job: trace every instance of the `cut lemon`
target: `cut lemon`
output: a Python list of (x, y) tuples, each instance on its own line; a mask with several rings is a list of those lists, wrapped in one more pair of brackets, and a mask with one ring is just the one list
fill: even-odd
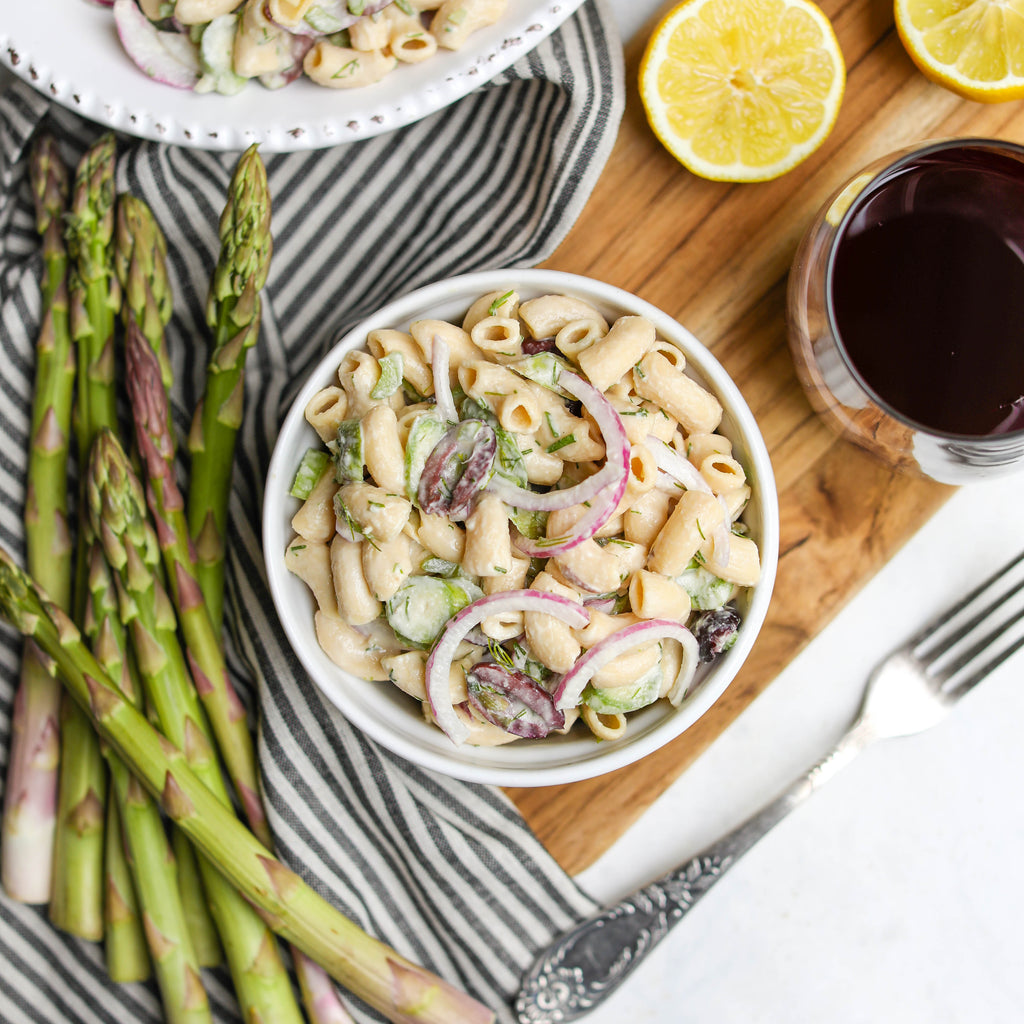
[(910, 57), (926, 77), (969, 99), (991, 103), (1024, 97), (1024, 0), (895, 0), (895, 17), (899, 35)]
[(730, 181), (766, 181), (789, 171), (813, 152), (829, 134), (839, 111), (845, 85), (845, 65), (832, 26), (820, 9), (808, 0), (684, 0), (662, 20), (650, 38), (640, 67), (640, 91), (650, 126), (667, 149), (690, 170), (705, 178)]

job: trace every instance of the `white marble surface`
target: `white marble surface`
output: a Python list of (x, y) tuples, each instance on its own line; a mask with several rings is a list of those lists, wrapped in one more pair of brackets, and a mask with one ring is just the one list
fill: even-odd
[[(1024, 655), (1022, 651), (963, 701), (949, 718), (927, 733), (874, 746), (768, 835), (732, 868), (612, 998), (586, 1018), (588, 1024), (683, 1022), (687, 1024), (1016, 1024), (1024, 1019), (1024, 800)], [(960, 490), (721, 737), (598, 862), (578, 877), (585, 890), (611, 902), (699, 851), (768, 800), (826, 751), (854, 714), (867, 673), (883, 654), (1024, 546), (1024, 473)], [(612, 1), (624, 38), (645, 29), (657, 2)]]

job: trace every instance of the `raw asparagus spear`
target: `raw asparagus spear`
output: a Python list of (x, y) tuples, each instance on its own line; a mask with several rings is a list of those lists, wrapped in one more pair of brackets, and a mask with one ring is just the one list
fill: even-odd
[(94, 721), (98, 730), (193, 842), (279, 933), (299, 947), (357, 996), (392, 1021), (408, 1024), (483, 1024), (495, 1018), (487, 1008), (360, 930), (271, 854), (189, 767), (185, 753), (153, 728), (145, 717), (121, 696), (81, 640), (75, 626), (0, 547), (0, 611), (24, 636), (30, 636), (54, 659), (67, 688)]
[[(222, 777), (205, 715), (194, 689), (177, 636), (174, 609), (160, 579), (160, 552), (155, 532), (147, 520), (143, 489), (115, 435), (103, 430), (95, 443), (87, 475), (87, 506), (91, 526), (102, 539), (108, 562), (118, 575), (122, 595), (121, 606), (146, 694), (169, 741), (184, 752), (189, 766), (217, 800), (230, 809), (230, 798)], [(204, 856), (198, 861), (204, 887), (224, 948), (235, 989), (246, 1019), (300, 1024), (301, 1017), (273, 936), (255, 911)]]
[(168, 401), (156, 351), (144, 336), (134, 312), (128, 312), (126, 334), (126, 370), (127, 388), (135, 426), (136, 442), (147, 479), (146, 496), (158, 538), (168, 585), (182, 630), (192, 675), (211, 725), (216, 744), (251, 826), (268, 846), (270, 837), (259, 794), (255, 752), (244, 709), (228, 677), (220, 640), (220, 630), (214, 627), (197, 580), (197, 568), (185, 515), (185, 503), (175, 477), (175, 440), (169, 428)]
[[(174, 380), (165, 342), (164, 329), (172, 314), (173, 300), (166, 268), (166, 240), (146, 203), (128, 192), (118, 198), (115, 229), (114, 266), (123, 295), (122, 308), (126, 323), (134, 322), (155, 354), (164, 388), (169, 390)], [(178, 866), (179, 884), (198, 961), (203, 967), (222, 963), (222, 951), (207, 905), (193, 851), (189, 843), (176, 832), (171, 837)], [(168, 409), (168, 429), (171, 429)]]
[[(168, 1024), (209, 1024), (211, 1016), (179, 890), (175, 863), (157, 802), (139, 786), (119, 756), (109, 746), (104, 750), (116, 799), (109, 802), (108, 807), (117, 809), (119, 832), (107, 832), (107, 861), (117, 857), (111, 843), (124, 837), (123, 852), (131, 878), (118, 880), (116, 898), (108, 888), (106, 949), (109, 974), (117, 981), (135, 980), (130, 975), (152, 961)], [(141, 711), (144, 700), (128, 650), (113, 575), (89, 522), (83, 524), (90, 542), (89, 601), (85, 618), (85, 631), (95, 658), (123, 696)], [(126, 898), (129, 888), (141, 913), (134, 916), (139, 930), (133, 929)]]
[(208, 363), (204, 395), (194, 415), (189, 441), (192, 460), (187, 514), (190, 531), (197, 553), (199, 582), (207, 602), (211, 619), (219, 632), (222, 624), (224, 573), (224, 545), (235, 441), (244, 410), (243, 371), (247, 351), (258, 339), (261, 311), (260, 293), (267, 276), (272, 249), (270, 230), (271, 208), (265, 169), (255, 145), (244, 153), (234, 171), (219, 228), (221, 247), (207, 302), (206, 319), (213, 333), (213, 347)]
[[(114, 323), (120, 304), (120, 290), (112, 265), (115, 188), (114, 173), (116, 150), (112, 133), (99, 139), (83, 156), (76, 170), (66, 234), (69, 257), (69, 298), (71, 335), (77, 352), (78, 373), (75, 424), (80, 471), (82, 475), (94, 437), (102, 427), (116, 428), (116, 403), (114, 387)], [(58, 927), (85, 938), (102, 938), (103, 850), (103, 812), (107, 782), (106, 770), (94, 730), (74, 703), (65, 701), (62, 708), (61, 769), (50, 918)], [(87, 545), (80, 530), (72, 608), (80, 624), (87, 599)]]
[[(63, 609), (69, 608), (72, 572), (70, 539), (67, 523), (67, 461), (74, 379), (74, 360), (69, 331), (66, 280), (67, 256), (63, 238), (63, 219), (68, 197), (68, 173), (52, 136), (41, 136), (30, 157), (30, 175), (35, 203), (37, 229), (41, 235), (44, 266), (42, 282), (42, 319), (37, 344), (24, 520), (28, 568)], [(15, 699), (0, 848), (3, 888), (12, 899), (28, 903), (46, 903), (50, 900), (58, 779), (61, 686), (48, 670), (35, 645), (27, 643), (24, 650), (20, 683)]]
[(123, 983), (147, 980), (152, 972), (148, 951), (143, 933), (138, 901), (116, 799), (108, 800), (106, 809), (104, 914), (105, 920), (104, 946), (108, 975), (115, 982)]

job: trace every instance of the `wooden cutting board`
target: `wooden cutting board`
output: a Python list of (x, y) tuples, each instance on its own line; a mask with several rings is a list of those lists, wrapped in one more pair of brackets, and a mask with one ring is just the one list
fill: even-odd
[(812, 215), (834, 189), (868, 162), (909, 143), (930, 138), (975, 135), (1024, 141), (1024, 107), (1021, 102), (987, 105), (968, 102), (925, 80), (909, 60), (893, 27), (891, 0), (824, 0), (821, 5), (833, 23), (847, 62), (848, 84), (838, 121), (826, 144), (803, 164), (773, 183), (738, 185), (708, 182), (694, 177), (663, 150), (646, 123), (636, 88), (638, 63), (654, 19), (626, 52), (627, 106), (614, 151), (579, 221), (546, 266), (603, 280), (641, 296), (679, 320), (714, 352), (741, 389), (764, 434), (777, 476), (781, 510), (780, 563), (771, 610), (751, 656), (724, 696), (685, 735), (638, 763), (594, 780), (561, 786), (507, 791), (547, 848), (570, 873), (578, 873), (599, 857), (769, 684), (778, 673), (953, 492), (947, 487), (892, 473), (828, 431), (814, 415), (795, 378), (786, 341), (785, 296), (787, 274), (797, 243)]

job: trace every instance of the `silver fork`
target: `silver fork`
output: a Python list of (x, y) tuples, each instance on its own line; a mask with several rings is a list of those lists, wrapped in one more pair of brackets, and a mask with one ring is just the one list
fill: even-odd
[(940, 721), (966, 693), (1024, 645), (1024, 554), (1020, 555), (889, 655), (871, 672), (858, 716), (832, 750), (758, 813), (689, 861), (577, 926), (548, 946), (525, 976), (514, 1006), (521, 1024), (562, 1024), (582, 1018), (615, 991), (647, 955), (736, 861), (776, 824), (876, 740), (919, 733)]

